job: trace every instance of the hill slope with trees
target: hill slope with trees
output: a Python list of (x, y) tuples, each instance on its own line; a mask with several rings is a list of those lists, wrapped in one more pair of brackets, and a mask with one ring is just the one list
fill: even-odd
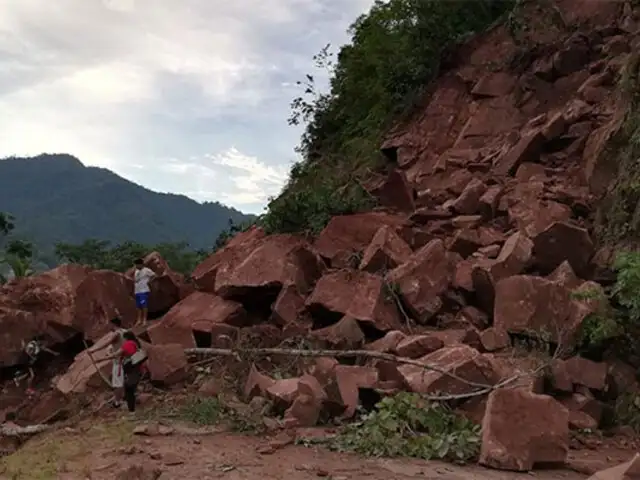
[(229, 228), (229, 222), (240, 223), (253, 217), (218, 203), (199, 203), (185, 196), (153, 192), (125, 179), (106, 169), (85, 166), (74, 156), (63, 154), (48, 154), (30, 158), (11, 158), (0, 160), (0, 210), (10, 213), (17, 221), (14, 236), (32, 241), (45, 258), (52, 257), (57, 243), (78, 244), (90, 239), (120, 243), (131, 241), (146, 244), (187, 242), (192, 249), (211, 249), (220, 233)]

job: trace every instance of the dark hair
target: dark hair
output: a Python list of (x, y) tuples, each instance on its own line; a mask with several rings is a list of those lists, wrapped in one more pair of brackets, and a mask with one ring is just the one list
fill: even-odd
[(127, 331), (123, 333), (123, 339), (127, 340), (134, 341), (139, 349), (141, 346), (140, 342), (139, 340), (134, 333), (130, 331)]
[(134, 264), (137, 265), (143, 265), (144, 263), (143, 259), (141, 258), (137, 258), (136, 260), (135, 258)]
[(122, 322), (120, 318), (119, 317), (115, 317), (111, 319), (111, 323), (116, 326), (120, 327), (122, 326)]

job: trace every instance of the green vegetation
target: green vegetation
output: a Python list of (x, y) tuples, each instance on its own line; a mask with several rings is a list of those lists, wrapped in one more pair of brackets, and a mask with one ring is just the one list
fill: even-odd
[[(28, 276), (33, 273), (32, 265), (33, 259), (36, 253), (34, 246), (29, 242), (17, 239), (3, 240), (0, 244), (4, 244), (4, 249), (0, 253), (0, 284), (5, 283), (7, 279), (2, 271), (9, 269), (13, 276), (18, 278)], [(8, 237), (15, 228), (15, 220), (11, 215), (0, 212), (0, 237)]]
[[(55, 154), (28, 158), (10, 158), (0, 161), (0, 208), (19, 219), (13, 232), (16, 237), (29, 239), (37, 247), (38, 253), (34, 261), (52, 267), (56, 265), (55, 244), (78, 244), (88, 239), (98, 239), (117, 244), (132, 242), (147, 245), (188, 243), (195, 250), (212, 248), (215, 240), (227, 227), (230, 218), (235, 224), (254, 218), (217, 203), (199, 203), (181, 195), (156, 193), (128, 181), (105, 169), (85, 166), (72, 156)], [(4, 223), (0, 218), (0, 230)]]
[(264, 430), (264, 426), (260, 412), (252, 410), (251, 405), (239, 404), (234, 407), (230, 404), (225, 402), (218, 397), (192, 397), (179, 408), (177, 416), (187, 422), (202, 426), (213, 426), (222, 424), (229, 427), (234, 431), (242, 433), (258, 433)]
[(464, 462), (475, 458), (479, 452), (480, 440), (479, 427), (468, 420), (455, 414), (447, 406), (437, 403), (430, 403), (421, 398), (418, 394), (403, 392), (391, 397), (385, 398), (376, 406), (376, 410), (364, 416), (361, 421), (347, 426), (333, 442), (332, 448), (342, 451), (351, 451), (370, 456), (406, 456), (427, 459), (444, 459), (459, 462)]
[(628, 61), (620, 77), (620, 89), (627, 99), (627, 110), (621, 127), (611, 140), (607, 149), (603, 153), (604, 157), (601, 161), (614, 166), (617, 170), (617, 174), (600, 205), (596, 217), (595, 231), (599, 242), (612, 245), (623, 244), (636, 244), (640, 231), (640, 165), (637, 160), (640, 156), (640, 54), (634, 53)]
[(425, 0), (391, 0), (387, 2), (377, 1), (368, 14), (360, 16), (350, 28), (351, 43), (342, 47), (336, 57), (326, 47), (314, 58), (317, 67), (330, 75), (330, 87), (327, 93), (320, 92), (315, 77), (309, 74), (301, 84), (305, 94), (292, 102), (291, 124), (307, 124), (298, 150), (304, 159), (293, 166), (288, 183), (281, 194), (270, 202), (268, 212), (262, 220), (267, 232), (319, 231), (332, 216), (372, 208), (373, 200), (362, 188), (361, 181), (367, 174), (383, 165), (379, 145), (393, 121), (424, 97), (428, 83), (438, 75), (443, 57), (450, 48), (473, 33), (484, 29), (513, 6), (515, 0), (461, 0), (457, 1)]
[(145, 245), (134, 242), (126, 242), (112, 246), (108, 241), (89, 239), (78, 245), (74, 245), (61, 243), (56, 245), (55, 251), (59, 259), (64, 262), (86, 265), (96, 269), (107, 269), (119, 272), (124, 272), (133, 266), (134, 259), (146, 256), (149, 252), (157, 251), (167, 262), (172, 269), (188, 276), (192, 271), (210, 252), (203, 250), (191, 251), (186, 243), (163, 243), (155, 245)]

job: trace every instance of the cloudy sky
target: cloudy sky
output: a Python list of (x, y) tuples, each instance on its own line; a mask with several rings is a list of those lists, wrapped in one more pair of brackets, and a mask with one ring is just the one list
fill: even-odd
[(287, 125), (290, 101), (299, 93), (295, 82), (312, 70), (312, 56), (328, 43), (339, 46), (347, 41), (346, 29), (358, 15), (367, 11), (374, 0), (0, 0), (0, 157), (36, 155), (43, 152), (75, 154), (84, 164), (105, 167), (152, 190), (182, 193), (200, 201), (217, 200), (247, 212), (261, 212), (269, 196), (278, 194), (293, 161), (300, 131)]

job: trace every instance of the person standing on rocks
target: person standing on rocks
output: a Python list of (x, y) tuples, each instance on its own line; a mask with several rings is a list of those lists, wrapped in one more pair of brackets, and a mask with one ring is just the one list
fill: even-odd
[(147, 322), (148, 308), (148, 301), (150, 293), (150, 288), (149, 283), (156, 275), (154, 271), (144, 265), (144, 261), (140, 258), (135, 260), (134, 265), (134, 289), (136, 305), (138, 312), (138, 317), (135, 325), (142, 325), (146, 326)]

